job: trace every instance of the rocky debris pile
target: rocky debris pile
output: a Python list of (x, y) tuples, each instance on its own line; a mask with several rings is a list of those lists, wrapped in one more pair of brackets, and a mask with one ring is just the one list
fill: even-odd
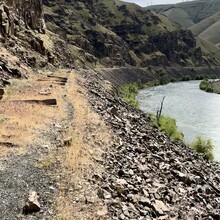
[(118, 141), (104, 156), (103, 164), (105, 167), (105, 172), (98, 183), (100, 187), (98, 195), (108, 206), (108, 219), (197, 219), (220, 219), (220, 169), (218, 163), (209, 161), (202, 156), (194, 152), (183, 144), (171, 141), (168, 137), (161, 133), (157, 130), (149, 126), (148, 120), (142, 112), (125, 103), (104, 88), (101, 77), (93, 72), (83, 72), (86, 79), (86, 86), (89, 91), (88, 97), (92, 106), (111, 127), (118, 137)]

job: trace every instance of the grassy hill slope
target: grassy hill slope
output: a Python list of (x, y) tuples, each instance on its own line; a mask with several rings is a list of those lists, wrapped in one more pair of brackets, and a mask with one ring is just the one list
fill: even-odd
[(173, 22), (164, 15), (158, 15), (150, 11), (135, 4), (122, 2), (117, 0), (92, 0), (88, 1), (84, 0), (74, 1), (55, 0), (53, 1), (45, 1), (44, 5), (45, 16), (48, 29), (57, 34), (68, 43), (68, 47), (75, 62), (75, 65), (104, 66), (112, 67), (117, 66), (124, 66), (128, 65), (133, 66), (144, 67), (150, 65), (162, 66), (177, 65), (185, 66), (190, 65), (196, 66), (205, 64), (201, 49), (196, 45), (196, 41), (190, 31), (181, 30), (181, 28), (177, 23)]
[(172, 7), (179, 8), (186, 12), (192, 19), (194, 23), (197, 23), (213, 15), (218, 12), (219, 12), (220, 8), (220, 1), (218, 0), (196, 0), (198, 1), (193, 1), (183, 2), (175, 4), (161, 5), (155, 5), (147, 7), (149, 9), (158, 13), (163, 13), (163, 11), (167, 11), (168, 9)]
[(214, 15), (196, 24), (189, 28), (195, 35), (199, 35), (200, 37), (209, 41), (215, 44), (216, 44), (220, 43), (220, 31), (219, 33), (220, 27), (220, 12), (219, 12)]
[(192, 26), (194, 24), (193, 20), (185, 11), (180, 8), (174, 7), (173, 7), (169, 8), (170, 9), (164, 11), (163, 14), (164, 14), (172, 20), (176, 22), (182, 26), (183, 28), (187, 28)]

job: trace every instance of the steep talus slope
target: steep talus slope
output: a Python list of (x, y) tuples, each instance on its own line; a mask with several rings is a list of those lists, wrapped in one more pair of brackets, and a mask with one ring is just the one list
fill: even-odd
[(67, 42), (76, 65), (90, 64), (90, 66), (99, 65), (111, 67), (116, 66), (123, 66), (127, 65), (143, 67), (149, 65), (184, 65), (205, 65), (212, 62), (212, 58), (203, 59), (202, 52), (198, 46), (197, 48), (196, 42), (192, 34), (188, 31), (180, 30), (180, 26), (170, 21), (165, 15), (158, 15), (136, 5), (112, 0), (83, 1), (45, 0), (45, 17), (48, 30), (58, 33)]
[(218, 219), (220, 216), (220, 190), (219, 186), (220, 180), (220, 170), (218, 164), (207, 160), (184, 145), (171, 141), (165, 136), (149, 126), (148, 118), (141, 112), (131, 106), (129, 106), (113, 95), (112, 90), (106, 89), (100, 75), (90, 71), (80, 73), (86, 77), (85, 85), (89, 93), (89, 101), (95, 110), (117, 135), (118, 139), (110, 150), (104, 154), (105, 160), (100, 163), (105, 166), (105, 171), (96, 183), (99, 187), (99, 196), (102, 200), (108, 206), (107, 219), (184, 219)]

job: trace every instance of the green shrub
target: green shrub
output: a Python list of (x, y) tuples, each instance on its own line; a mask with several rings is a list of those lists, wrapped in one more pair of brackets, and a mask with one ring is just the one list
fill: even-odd
[(125, 102), (129, 103), (138, 108), (139, 108), (139, 104), (136, 100), (136, 96), (139, 90), (142, 89), (143, 89), (148, 86), (152, 86), (154, 82), (148, 83), (143, 83), (139, 78), (136, 83), (132, 83), (126, 84), (118, 88), (118, 93), (122, 98)]
[(176, 120), (173, 118), (167, 116), (163, 116), (163, 114), (160, 118), (159, 123), (157, 122), (156, 117), (151, 115), (150, 117), (151, 117), (153, 121), (152, 124), (153, 126), (158, 128), (159, 130), (163, 132), (171, 138), (172, 140), (177, 141), (182, 141), (184, 136), (181, 132), (177, 130)]
[(213, 93), (214, 91), (214, 89), (210, 87), (207, 87), (206, 92)]
[(137, 108), (140, 108), (139, 104), (135, 99), (135, 97), (131, 96), (132, 97), (127, 97), (123, 98), (124, 101), (132, 105)]
[[(119, 89), (118, 87), (118, 92), (119, 94), (125, 102), (129, 103), (138, 108), (139, 108), (139, 104), (136, 100), (135, 98), (139, 90), (139, 88), (137, 84), (135, 82), (134, 84), (130, 83), (120, 87)], [(140, 85), (140, 82), (139, 83)]]
[(177, 79), (175, 78), (171, 78), (170, 82), (173, 82), (171, 83), (176, 82), (177, 82)]
[(160, 85), (164, 85), (169, 83), (171, 81), (167, 78), (169, 77), (163, 76), (161, 78), (160, 76), (159, 83)]
[(183, 76), (181, 79), (181, 81), (190, 81), (192, 78), (189, 76)]
[(204, 76), (203, 75), (199, 75), (197, 76), (196, 76), (195, 80), (203, 80), (204, 78)]
[(202, 80), (199, 86), (201, 90), (203, 90), (207, 92), (213, 93), (214, 91), (213, 87), (211, 83), (210, 84), (207, 78), (203, 80)]
[(139, 90), (140, 89), (144, 89), (145, 87), (145, 85), (139, 78), (136, 83), (136, 84)]
[(209, 139), (205, 139), (201, 137), (197, 137), (196, 139), (190, 146), (192, 149), (199, 153), (202, 153), (205, 157), (210, 159), (213, 160), (214, 158), (213, 152), (214, 146), (212, 143), (213, 142)]
[(208, 86), (208, 79), (203, 79), (205, 80), (202, 80), (199, 86), (200, 89), (206, 91), (206, 90)]
[(164, 132), (172, 139), (176, 141), (182, 141), (183, 139), (183, 134), (177, 130), (176, 120), (173, 118), (166, 116), (161, 116), (160, 119), (160, 130)]

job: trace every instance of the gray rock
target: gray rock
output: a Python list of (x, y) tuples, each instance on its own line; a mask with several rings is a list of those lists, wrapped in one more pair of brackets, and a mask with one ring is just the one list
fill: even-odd
[(31, 191), (27, 200), (26, 201), (25, 206), (23, 208), (23, 213), (26, 214), (27, 214), (40, 211), (41, 207), (39, 202), (38, 200), (38, 196), (36, 192), (35, 191)]
[(167, 212), (171, 209), (167, 208), (169, 207), (165, 205), (164, 202), (160, 201), (161, 200), (156, 200), (154, 204), (153, 202), (153, 207), (154, 209), (158, 214), (163, 215), (165, 211), (166, 212)]

